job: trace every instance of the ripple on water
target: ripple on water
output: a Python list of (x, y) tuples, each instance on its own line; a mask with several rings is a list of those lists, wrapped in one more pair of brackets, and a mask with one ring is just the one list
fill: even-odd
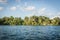
[(39, 27), (41, 26), (35, 27), (30, 26), (32, 27), (29, 26), (29, 27), (24, 26), (26, 27), (20, 26), (16, 27), (18, 26), (12, 27), (13, 26), (7, 27), (9, 26), (5, 27), (7, 26), (2, 27), (4, 26), (0, 27), (0, 40), (60, 40), (60, 30), (59, 32), (60, 28), (60, 27), (56, 28), (58, 27), (52, 27), (54, 26), (50, 27), (51, 26), (45, 27)]

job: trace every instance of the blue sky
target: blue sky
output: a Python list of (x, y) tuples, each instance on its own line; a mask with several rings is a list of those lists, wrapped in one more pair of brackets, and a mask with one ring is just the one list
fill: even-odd
[(8, 16), (20, 17), (25, 18), (23, 17), (28, 16), (29, 17), (34, 15), (39, 16), (46, 16), (51, 18), (56, 16), (60, 16), (60, 0), (0, 0), (0, 17), (4, 17), (5, 16), (10, 17)]

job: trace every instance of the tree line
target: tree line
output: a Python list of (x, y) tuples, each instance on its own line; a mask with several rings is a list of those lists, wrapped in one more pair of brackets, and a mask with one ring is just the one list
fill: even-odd
[(6, 17), (0, 18), (0, 25), (60, 25), (60, 18), (58, 17), (56, 17), (52, 19), (48, 18), (50, 17), (40, 16), (35, 16), (27, 17), (27, 16), (23, 19), (20, 17), (16, 17), (10, 16), (12, 17)]

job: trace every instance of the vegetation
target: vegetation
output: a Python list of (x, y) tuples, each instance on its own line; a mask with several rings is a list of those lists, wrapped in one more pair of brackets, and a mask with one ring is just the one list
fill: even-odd
[(6, 17), (0, 18), (0, 25), (60, 25), (60, 18), (58, 17), (52, 18), (54, 19), (49, 19), (48, 17), (42, 16), (36, 16), (26, 17), (23, 19), (22, 19), (19, 17), (20, 18), (16, 17), (15, 18), (12, 16), (10, 17)]

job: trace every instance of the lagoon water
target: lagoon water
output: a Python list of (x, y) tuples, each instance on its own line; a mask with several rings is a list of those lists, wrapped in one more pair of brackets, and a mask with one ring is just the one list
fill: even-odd
[(60, 40), (60, 26), (0, 26), (0, 40)]

